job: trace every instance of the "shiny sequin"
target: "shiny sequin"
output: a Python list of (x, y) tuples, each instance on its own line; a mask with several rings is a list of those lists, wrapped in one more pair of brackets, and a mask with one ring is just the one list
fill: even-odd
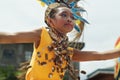
[(47, 62), (41, 62), (41, 64), (42, 66), (47, 64)]
[(45, 56), (45, 60), (48, 60), (48, 54), (46, 52)]
[(60, 75), (60, 79), (63, 79), (63, 75)]
[(53, 66), (52, 68), (52, 72), (54, 72), (55, 71), (55, 67)]
[(48, 77), (51, 78), (53, 77), (53, 74), (51, 73), (49, 73)]
[(37, 52), (37, 55), (40, 59), (41, 55), (40, 52)]
[(38, 65), (41, 65), (39, 60), (37, 60)]
[(63, 73), (63, 68), (61, 68), (61, 73)]
[(51, 51), (53, 50), (53, 47), (52, 46), (48, 46), (48, 50)]

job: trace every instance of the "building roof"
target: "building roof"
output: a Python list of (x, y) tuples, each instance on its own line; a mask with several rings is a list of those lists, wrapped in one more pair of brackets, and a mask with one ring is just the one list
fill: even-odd
[(99, 74), (114, 74), (114, 67), (110, 67), (108, 68), (98, 69), (87, 75), (88, 79), (93, 77)]

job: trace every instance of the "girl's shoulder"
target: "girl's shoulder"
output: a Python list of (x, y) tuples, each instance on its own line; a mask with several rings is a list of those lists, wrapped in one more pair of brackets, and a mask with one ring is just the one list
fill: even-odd
[(49, 27), (43, 27), (39, 28), (32, 31), (36, 33), (35, 34), (39, 35), (40, 37), (43, 31), (44, 32), (48, 32), (49, 31)]
[(44, 30), (48, 31), (49, 28), (45, 27), (41, 27), (36, 29), (35, 29), (31, 32), (33, 32), (38, 35), (39, 35), (43, 32), (41, 31), (46, 31)]

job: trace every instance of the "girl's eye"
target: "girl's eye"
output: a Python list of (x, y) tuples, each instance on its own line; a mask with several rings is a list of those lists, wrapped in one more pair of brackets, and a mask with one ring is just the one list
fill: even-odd
[(71, 16), (71, 18), (72, 20), (76, 20), (74, 16)]
[(76, 20), (74, 16), (72, 15), (69, 16), (68, 14), (64, 13), (61, 14), (62, 18), (66, 18), (70, 17), (72, 20)]
[(67, 16), (67, 14), (64, 13), (60, 15), (63, 17), (64, 18), (68, 17)]

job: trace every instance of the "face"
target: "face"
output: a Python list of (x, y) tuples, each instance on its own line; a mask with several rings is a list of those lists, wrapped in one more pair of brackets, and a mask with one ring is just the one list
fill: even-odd
[(68, 33), (68, 32), (72, 31), (73, 28), (75, 24), (74, 21), (75, 20), (72, 13), (70, 9), (66, 7), (59, 7), (57, 13), (55, 13), (55, 17), (54, 18), (50, 18), (50, 23), (51, 27), (53, 27), (60, 32), (64, 34)]

